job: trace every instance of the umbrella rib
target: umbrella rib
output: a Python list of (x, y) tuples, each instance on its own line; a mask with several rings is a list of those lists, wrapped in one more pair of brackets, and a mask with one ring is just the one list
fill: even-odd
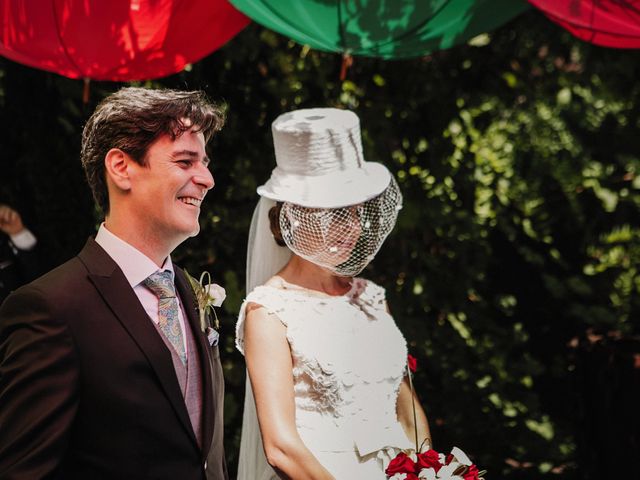
[(341, 0), (338, 0), (337, 3), (338, 28), (342, 53), (349, 53), (346, 43), (346, 39), (344, 29), (342, 10), (342, 4)]
[(79, 78), (84, 76), (82, 71), (76, 63), (69, 53), (66, 45), (61, 35), (60, 28), (59, 20), (57, 14), (55, 6), (56, 0), (51, 0), (52, 7), (54, 20), (56, 28), (56, 34), (66, 57), (71, 65), (75, 68), (79, 75), (78, 74)]

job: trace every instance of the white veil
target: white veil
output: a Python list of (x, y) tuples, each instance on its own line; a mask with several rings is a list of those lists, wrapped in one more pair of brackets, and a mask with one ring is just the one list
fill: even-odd
[(249, 232), (247, 255), (246, 282), (247, 295), (256, 287), (263, 284), (276, 273), (284, 267), (291, 257), (291, 253), (288, 248), (278, 246), (271, 234), (269, 216), (269, 210), (276, 205), (276, 201), (261, 197), (254, 211)]
[[(247, 294), (251, 292), (255, 287), (263, 284), (286, 264), (291, 256), (289, 248), (277, 246), (270, 231), (269, 210), (277, 203), (262, 196), (253, 214), (250, 228), (247, 254), (246, 287)], [(251, 385), (247, 374), (244, 407), (237, 480), (266, 480), (277, 477), (273, 469), (268, 465), (264, 452)], [(243, 316), (244, 312), (239, 313)]]

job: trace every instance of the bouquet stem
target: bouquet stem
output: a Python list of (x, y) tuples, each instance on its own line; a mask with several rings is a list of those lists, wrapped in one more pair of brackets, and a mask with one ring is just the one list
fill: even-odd
[(415, 402), (414, 389), (412, 379), (412, 373), (407, 363), (407, 371), (409, 380), (411, 395), (412, 406), (414, 433), (415, 436), (416, 454), (420, 453), (418, 440), (417, 423), (417, 418), (416, 413)]

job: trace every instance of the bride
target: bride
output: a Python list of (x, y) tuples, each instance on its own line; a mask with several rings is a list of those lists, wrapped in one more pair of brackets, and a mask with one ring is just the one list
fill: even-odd
[(280, 115), (272, 125), (277, 165), (267, 183), (257, 189), (261, 199), (255, 211), (250, 232), (247, 271), (248, 295), (240, 310), (235, 345), (245, 356), (248, 374), (238, 476), (238, 480), (299, 479), (387, 479), (383, 469), (399, 451), (413, 446), (416, 428), (419, 440), (430, 437), (427, 419), (409, 385), (406, 366), (407, 346), (387, 307), (384, 288), (357, 276), (373, 258), (394, 225), (402, 200), (396, 181), (383, 165), (363, 160), (358, 117), (352, 112), (335, 109), (307, 109)]

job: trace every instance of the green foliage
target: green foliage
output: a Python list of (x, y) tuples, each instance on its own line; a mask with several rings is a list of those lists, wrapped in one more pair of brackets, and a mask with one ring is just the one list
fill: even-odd
[[(269, 123), (281, 112), (301, 107), (330, 106), (353, 108), (361, 117), (366, 158), (387, 164), (396, 174), (406, 202), (395, 230), (365, 275), (386, 287), (390, 306), (419, 363), (416, 384), (431, 423), (437, 449), (463, 446), (494, 479), (592, 478), (579, 469), (588, 449), (582, 425), (589, 413), (581, 399), (587, 388), (581, 382), (580, 346), (589, 339), (637, 338), (640, 309), (640, 135), (639, 61), (636, 52), (602, 49), (577, 41), (533, 11), (493, 33), (485, 34), (464, 46), (419, 59), (391, 62), (357, 57), (344, 82), (339, 82), (340, 57), (310, 50), (253, 24), (219, 51), (180, 74), (148, 85), (206, 89), (212, 99), (227, 104), (227, 126), (211, 145), (212, 169), (217, 184), (204, 203), (201, 234), (182, 245), (174, 256), (194, 274), (207, 269), (229, 292), (221, 316), (227, 389), (225, 417), (229, 465), (235, 472), (244, 389), (244, 362), (233, 346), (235, 318), (244, 296), (246, 235), (256, 199), (255, 188), (267, 179), (274, 163)], [(0, 60), (0, 119), (7, 134), (0, 141), (3, 158), (3, 184), (48, 245), (56, 264), (74, 254), (97, 222), (78, 162), (79, 136), (83, 120), (99, 99), (119, 86), (110, 83), (92, 84), (92, 105), (80, 107), (81, 84)]]

